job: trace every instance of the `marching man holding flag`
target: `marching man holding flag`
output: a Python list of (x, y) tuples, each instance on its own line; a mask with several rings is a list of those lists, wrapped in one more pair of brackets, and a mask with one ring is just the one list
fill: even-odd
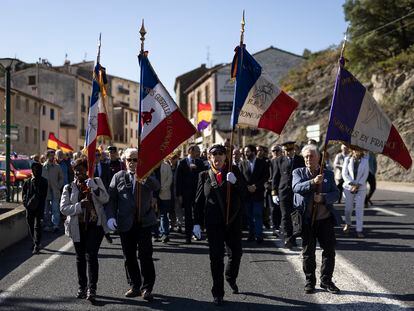
[[(160, 184), (152, 172), (177, 146), (194, 134), (196, 130), (183, 115), (165, 88), (159, 80), (148, 59), (148, 52), (143, 50), (146, 31), (143, 22), (140, 30), (141, 38), (141, 50), (139, 56), (141, 72), (139, 121), (137, 125), (138, 129), (138, 149), (130, 148), (125, 151), (127, 166), (127, 171), (120, 171), (114, 175), (109, 187), (110, 200), (106, 209), (108, 227), (113, 230), (118, 229), (120, 235), (128, 281), (131, 287), (125, 294), (126, 297), (136, 297), (141, 296), (148, 301), (153, 301), (152, 292), (156, 277), (152, 255), (153, 251), (151, 229), (157, 222), (154, 210), (150, 204), (154, 191), (160, 190)], [(140, 262), (140, 267), (137, 260), (137, 251)]]

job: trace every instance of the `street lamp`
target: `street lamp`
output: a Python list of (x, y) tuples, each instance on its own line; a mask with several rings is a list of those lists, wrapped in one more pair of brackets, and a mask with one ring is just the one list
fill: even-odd
[(10, 203), (10, 190), (11, 186), (10, 179), (10, 150), (10, 138), (11, 132), (10, 128), (11, 122), (11, 96), (10, 98), (11, 90), (11, 86), (10, 82), (11, 76), (11, 67), (13, 62), (13, 58), (10, 63), (7, 67), (2, 66), (5, 71), (5, 90), (6, 112), (6, 131), (5, 135), (6, 147), (6, 162), (5, 160), (6, 168), (6, 189), (7, 187), (6, 201)]

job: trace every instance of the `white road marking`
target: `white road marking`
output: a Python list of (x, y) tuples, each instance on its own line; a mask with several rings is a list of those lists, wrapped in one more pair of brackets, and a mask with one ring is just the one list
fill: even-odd
[(25, 276), (16, 282), (4, 291), (0, 293), (0, 305), (9, 297), (15, 292), (19, 290), (24, 286), (34, 277), (42, 272), (46, 269), (61, 256), (61, 254), (69, 250), (73, 246), (73, 242), (71, 240), (57, 251), (57, 252), (46, 259), (38, 266)]
[(391, 211), (387, 209), (379, 207), (371, 207), (366, 210), (372, 210), (380, 212), (388, 215), (402, 217), (400, 216), (405, 216), (407, 215), (403, 214), (397, 212)]
[[(321, 309), (329, 311), (336, 310), (348, 310), (357, 308), (357, 306), (365, 311), (370, 310), (400, 310), (409, 309), (414, 307), (396, 299), (393, 294), (389, 292), (368, 276), (356, 266), (342, 256), (337, 253), (335, 262), (334, 279), (335, 284), (341, 289), (341, 294), (332, 294), (325, 291), (318, 291), (310, 296), (319, 304)], [(282, 247), (282, 243), (276, 243), (279, 251), (288, 254), (296, 253), (298, 256), (285, 256), (304, 280), (304, 276), (302, 268), (302, 257), (300, 251), (291, 251)], [(320, 275), (321, 257), (321, 251), (319, 246), (316, 253), (317, 261), (317, 267), (316, 276), (318, 280)], [(318, 290), (319, 281), (316, 287)]]

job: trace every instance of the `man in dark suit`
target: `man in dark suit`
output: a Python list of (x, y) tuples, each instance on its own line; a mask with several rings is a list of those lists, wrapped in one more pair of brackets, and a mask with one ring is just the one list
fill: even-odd
[(241, 171), (246, 181), (248, 193), (246, 199), (246, 209), (249, 226), (249, 236), (248, 241), (253, 241), (256, 239), (257, 243), (261, 243), (263, 240), (263, 220), (264, 200), (265, 184), (269, 176), (269, 168), (265, 161), (256, 157), (256, 147), (253, 145), (247, 145), (244, 150), (246, 160), (242, 161), (240, 164)]
[[(160, 184), (154, 176), (150, 176), (143, 181), (141, 181), (140, 206), (137, 206), (136, 197), (136, 193), (139, 186), (135, 174), (138, 158), (138, 154), (137, 149), (129, 148), (124, 151), (127, 163), (127, 171), (120, 171), (114, 175), (111, 181), (108, 192), (110, 196), (110, 200), (105, 209), (106, 214), (108, 219), (107, 224), (109, 229), (119, 231), (124, 258), (128, 281), (131, 287), (125, 294), (126, 297), (133, 297), (142, 296), (145, 300), (149, 301), (153, 300), (152, 292), (155, 281), (155, 270), (152, 256), (153, 252), (151, 229), (157, 223), (155, 213), (150, 204), (153, 196), (153, 191), (159, 190)], [(139, 256), (141, 271), (137, 261), (137, 249)], [(141, 274), (144, 279), (141, 281)]]
[[(273, 231), (273, 235), (274, 235), (278, 237), (280, 232), (281, 219), (280, 202), (278, 197), (270, 195), (270, 199), (272, 208), (271, 218), (272, 218)], [(280, 145), (276, 144), (277, 145), (273, 145), (271, 149), (272, 155), (271, 161), (269, 183), (270, 183), (271, 191), (270, 191), (272, 194), (273, 187), (272, 189), (273, 179), (273, 173), (275, 169), (277, 164), (277, 160), (282, 156), (282, 148)]]
[(284, 155), (276, 160), (276, 164), (273, 171), (272, 194), (274, 201), (280, 200), (280, 207), (282, 215), (282, 223), (285, 241), (285, 247), (290, 248), (296, 245), (296, 237), (292, 236), (293, 227), (292, 226), (291, 214), (293, 211), (292, 174), (293, 170), (305, 166), (304, 160), (302, 156), (295, 155), (294, 147), (295, 143), (290, 141), (283, 144), (282, 143)]
[(98, 148), (96, 151), (95, 169), (94, 173), (94, 177), (100, 177), (106, 189), (108, 189), (111, 181), (111, 172), (110, 167), (106, 160), (104, 156)]
[(184, 210), (185, 218), (185, 226), (186, 242), (187, 244), (191, 243), (193, 224), (193, 208), (197, 187), (199, 173), (205, 170), (203, 162), (199, 159), (200, 155), (200, 148), (196, 145), (191, 145), (188, 149), (188, 155), (178, 163), (176, 175), (176, 191), (177, 199)]

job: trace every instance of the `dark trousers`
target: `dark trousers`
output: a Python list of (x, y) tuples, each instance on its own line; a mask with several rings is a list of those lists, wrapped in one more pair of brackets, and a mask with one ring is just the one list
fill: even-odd
[[(120, 232), (120, 236), (123, 253), (125, 261), (127, 280), (133, 289), (138, 290), (148, 290), (152, 291), (155, 281), (155, 270), (152, 256), (153, 251), (151, 231), (152, 227), (148, 227), (144, 228), (139, 225), (134, 224), (130, 230), (126, 232)], [(138, 265), (137, 256), (137, 249), (138, 251), (138, 257), (140, 262), (140, 266)], [(141, 274), (142, 276), (142, 282), (141, 279)]]
[(366, 204), (370, 200), (376, 189), (376, 178), (374, 174), (370, 173), (369, 174), (367, 180), (370, 189), (366, 197), (365, 202)]
[[(89, 224), (87, 230), (80, 226), (80, 242), (74, 242), (76, 257), (77, 270), (79, 287), (83, 289), (87, 287), (91, 288), (96, 290), (99, 272), (98, 253), (104, 234), (102, 226), (93, 225)], [(88, 271), (88, 278), (87, 275), (87, 269)]]
[(320, 279), (322, 283), (331, 282), (335, 264), (335, 246), (336, 242), (334, 228), (334, 223), (332, 218), (328, 218), (321, 220), (316, 220), (313, 227), (309, 224), (303, 224), (302, 233), (302, 243), (303, 269), (306, 278), (306, 282), (315, 285), (316, 281), (315, 271), (316, 267), (316, 257), (315, 255), (316, 247), (317, 240), (322, 250), (322, 257), (321, 274)]
[(41, 223), (43, 216), (43, 212), (44, 214), (43, 208), (39, 208), (34, 211), (32, 211), (26, 210), (26, 218), (29, 229), (29, 232), (32, 239), (34, 245), (39, 247), (40, 245), (42, 232)]
[(228, 261), (225, 273), (226, 281), (231, 284), (235, 284), (238, 275), (242, 253), (240, 222), (235, 222), (229, 228), (224, 225), (206, 225), (206, 229), (208, 237), (210, 261), (211, 272), (213, 280), (213, 284), (211, 292), (214, 297), (224, 297), (224, 248), (225, 246), (228, 256)]
[[(185, 234), (187, 239), (192, 237), (193, 227), (193, 208), (194, 198), (185, 196), (183, 198), (183, 203), (185, 222)], [(200, 222), (204, 224), (204, 221)]]
[(280, 228), (282, 216), (281, 214), (280, 203), (278, 204), (274, 204), (270, 198), (272, 210), (272, 215), (271, 213), (273, 229), (276, 230)]
[(291, 218), (291, 214), (293, 211), (293, 195), (292, 198), (285, 198), (281, 199), (280, 203), (281, 217), (282, 217), (281, 222), (283, 229), (283, 230), (286, 242), (287, 241), (289, 240), (293, 242), (295, 239), (295, 237), (292, 237), (293, 231), (292, 221)]
[(338, 203), (341, 203), (341, 201), (343, 194), (343, 188), (344, 180), (342, 179), (340, 180), (336, 180), (337, 184), (337, 187), (339, 191), (339, 196)]

